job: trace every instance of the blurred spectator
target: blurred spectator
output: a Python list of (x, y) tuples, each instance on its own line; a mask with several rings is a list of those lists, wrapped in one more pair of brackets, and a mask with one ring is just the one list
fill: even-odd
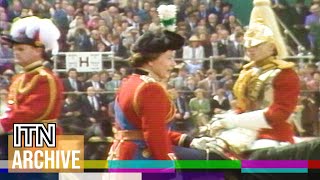
[(104, 89), (104, 83), (103, 85), (100, 81), (100, 77), (98, 72), (93, 72), (91, 76), (90, 75), (90, 79), (86, 82), (85, 83), (85, 87), (83, 88), (87, 89), (89, 87), (93, 87), (97, 93), (98, 92), (99, 92)]
[(11, 83), (12, 82), (12, 78), (15, 74), (13, 70), (9, 69), (6, 69), (3, 73), (3, 74), (0, 78), (0, 88), (7, 89)]
[(216, 27), (219, 23), (219, 20), (217, 15), (213, 13), (209, 14), (209, 15), (207, 19), (207, 27), (208, 33), (212, 34), (212, 33), (216, 32)]
[(217, 91), (219, 87), (219, 81), (217, 79), (216, 75), (216, 71), (211, 69), (209, 70), (208, 70), (206, 74), (207, 76), (206, 78), (198, 82), (198, 88), (200, 88), (206, 90), (208, 98), (217, 93)]
[(233, 90), (234, 80), (230, 79), (228, 80), (224, 83), (224, 84), (222, 88), (225, 90), (225, 94), (227, 98), (229, 101), (230, 102), (234, 100), (235, 98), (233, 94)]
[(235, 38), (234, 45), (235, 48), (233, 54), (232, 52), (233, 56), (234, 57), (244, 57), (245, 51), (243, 43), (244, 45), (244, 33), (240, 32), (239, 32), (235, 34)]
[(160, 18), (159, 17), (155, 17), (151, 19), (153, 20), (152, 21), (150, 25), (149, 26), (149, 30), (152, 31), (159, 31), (161, 29)]
[(313, 78), (309, 81), (308, 81), (306, 85), (307, 85), (307, 89), (313, 91), (319, 91), (320, 89), (319, 90), (320, 86), (320, 73), (318, 72), (314, 72), (313, 74)]
[(228, 31), (226, 29), (222, 29), (224, 30), (219, 31), (220, 41), (224, 46), (225, 44), (226, 50), (226, 57), (233, 57), (234, 43), (229, 39), (229, 35), (230, 35)]
[(111, 51), (115, 53), (113, 54), (117, 57), (124, 58), (128, 58), (129, 56), (127, 48), (124, 46), (123, 45), (119, 36), (120, 35), (114, 35), (113, 34), (112, 39)]
[(65, 8), (69, 5), (67, 3), (66, 1), (62, 1), (60, 2), (56, 2), (54, 8), (52, 17), (54, 22), (55, 22), (59, 29), (59, 30), (63, 32), (67, 30), (69, 26), (68, 15)]
[(59, 124), (63, 129), (64, 133), (69, 134), (83, 134), (84, 132), (85, 127), (83, 121), (81, 106), (82, 106), (80, 102), (78, 101), (77, 96), (78, 95), (73, 94), (69, 94), (67, 95), (62, 108), (61, 114), (59, 118)]
[(123, 44), (126, 48), (130, 50), (132, 46), (137, 40), (140, 35), (139, 32), (139, 30), (131, 26), (132, 27), (130, 27), (127, 29), (125, 38), (123, 40)]
[(68, 71), (68, 77), (64, 79), (63, 78), (64, 91), (67, 92), (76, 92), (83, 91), (83, 88), (79, 80), (77, 80), (78, 73), (76, 69), (74, 68), (70, 68)]
[(141, 20), (139, 16), (138, 15), (134, 15), (133, 18), (133, 20), (131, 24), (132, 24), (132, 26), (140, 31), (142, 31), (142, 27), (143, 23), (142, 25)]
[(171, 78), (168, 84), (173, 88), (178, 89), (176, 90), (181, 90), (186, 87), (187, 83), (188, 72), (187, 71), (185, 68), (181, 67), (178, 71), (178, 73), (177, 77), (175, 77)]
[(124, 10), (126, 11), (124, 12), (132, 12), (132, 14), (138, 14), (139, 12), (139, 1), (137, 0), (131, 0), (130, 3), (128, 3)]
[(115, 73), (113, 76), (111, 81), (109, 81), (105, 84), (105, 88), (108, 92), (107, 93), (107, 98), (106, 96), (107, 100), (105, 101), (110, 102), (115, 98), (115, 94), (118, 89), (120, 86), (121, 80), (120, 82), (121, 76), (119, 73)]
[(317, 103), (314, 98), (313, 94), (309, 93), (304, 97), (302, 98), (301, 103), (302, 104), (304, 108), (303, 108), (301, 116), (302, 124), (303, 128), (305, 131), (303, 134), (303, 136), (316, 136), (316, 134), (319, 130), (317, 125), (316, 125), (319, 117), (318, 116), (319, 109), (318, 108)]
[(9, 5), (8, 0), (0, 0), (0, 7), (4, 7), (2, 8), (7, 9)]
[(229, 18), (225, 20), (224, 23), (223, 23), (227, 30), (232, 33), (233, 31), (234, 33), (235, 28), (240, 26), (241, 28), (241, 24), (239, 20), (233, 15), (229, 15), (228, 17)]
[(306, 17), (309, 13), (308, 7), (305, 5), (305, 1), (303, 0), (296, 0), (295, 4), (293, 6), (290, 10), (291, 10), (292, 21), (292, 25), (289, 27), (292, 27), (292, 30), (296, 38), (306, 47), (308, 47), (307, 34), (306, 30), (304, 26), (305, 19)]
[[(35, 15), (41, 18), (49, 18), (51, 17), (50, 12), (51, 4), (45, 0), (35, 0), (30, 7), (30, 8), (34, 14)], [(69, 7), (73, 8), (73, 6), (68, 7), (71, 8)], [(70, 21), (69, 22), (70, 24)]]
[(109, 29), (107, 26), (103, 25), (98, 28), (98, 29), (100, 37), (101, 42), (105, 45), (106, 49), (106, 51), (110, 51), (111, 49), (111, 41)]
[(174, 131), (178, 131), (190, 134), (192, 133), (191, 131), (193, 128), (192, 123), (190, 119), (190, 113), (189, 109), (188, 102), (184, 96), (175, 89), (174, 88), (169, 90), (168, 91), (175, 105), (176, 109), (175, 115), (170, 123), (170, 129)]
[(0, 116), (3, 116), (4, 114), (7, 110), (7, 102), (8, 92), (6, 88), (0, 88)]
[[(230, 24), (229, 18), (230, 16), (234, 16), (234, 12), (232, 10), (232, 5), (229, 3), (224, 3), (222, 6), (221, 17), (221, 21), (222, 23), (226, 23), (229, 22)], [(235, 18), (234, 19), (235, 21)]]
[(126, 67), (120, 67), (119, 72), (121, 76), (121, 80), (122, 79), (128, 76), (129, 75), (128, 70)]
[(108, 50), (107, 47), (103, 42), (99, 41), (97, 44), (97, 50), (95, 51), (100, 52), (106, 52)]
[(0, 32), (3, 33), (8, 33), (11, 25), (12, 24), (8, 22), (8, 20), (7, 15), (5, 11), (1, 6), (0, 9)]
[(76, 27), (74, 35), (69, 37), (68, 40), (69, 44), (71, 45), (70, 50), (70, 51), (79, 52), (84, 52), (91, 51), (92, 47), (90, 40), (90, 36), (88, 34), (86, 29), (81, 27), (77, 28)]
[(244, 33), (244, 31), (241, 25), (238, 25), (234, 27), (235, 28), (231, 30), (231, 34), (232, 33), (229, 37), (229, 40), (234, 41), (235, 41), (235, 35), (238, 33)]
[(99, 26), (99, 22), (101, 19), (100, 15), (98, 14), (93, 14), (91, 18), (87, 21), (87, 25), (86, 27), (90, 30), (97, 30)]
[(205, 98), (205, 91), (202, 89), (196, 89), (194, 92), (196, 97), (191, 99), (189, 103), (190, 110), (192, 115), (191, 115), (193, 123), (196, 128), (198, 128), (207, 124), (209, 120), (209, 115), (211, 110), (209, 98)]
[(200, 39), (195, 35), (193, 35), (189, 40), (189, 45), (183, 47), (183, 60), (184, 58), (187, 64), (187, 68), (189, 73), (194, 73), (198, 70), (202, 68), (202, 63), (204, 56), (204, 49), (202, 45), (200, 43)]
[(308, 38), (310, 45), (311, 48), (314, 49), (316, 48), (317, 44), (317, 39), (319, 39), (320, 33), (319, 34), (320, 24), (320, 6), (319, 4), (315, 4), (311, 6), (310, 9), (311, 14), (307, 16), (306, 15), (305, 22), (305, 27), (308, 31), (309, 30)]
[[(222, 59), (226, 57), (227, 52), (226, 45), (223, 44), (219, 39), (219, 37), (217, 33), (212, 33), (210, 39), (210, 43), (205, 46), (204, 47), (205, 57), (210, 57), (212, 56), (214, 60), (213, 64), (213, 68), (217, 70), (219, 72), (221, 72), (224, 67), (224, 61), (221, 61)], [(204, 66), (209, 68), (209, 62), (206, 62)]]
[(90, 34), (90, 38), (91, 50), (89, 51), (98, 51), (98, 45), (101, 41), (99, 31), (95, 29), (91, 31)]
[(150, 22), (151, 20), (150, 12), (151, 6), (152, 5), (148, 2), (144, 2), (143, 4), (143, 8), (139, 10), (138, 14), (140, 18), (142, 23)]
[(12, 48), (11, 48), (7, 45), (3, 43), (1, 43), (0, 48), (0, 52), (1, 64), (10, 63), (13, 58), (13, 53)]
[[(210, 7), (209, 5), (210, 9), (209, 10), (210, 12), (215, 14), (219, 16), (218, 17), (222, 16), (221, 15), (222, 11), (222, 0), (211, 0)], [(219, 20), (219, 24), (221, 21), (220, 17)]]
[(230, 108), (230, 103), (227, 97), (226, 98), (225, 90), (223, 89), (218, 89), (216, 95), (212, 96), (214, 97), (210, 99), (211, 101), (211, 105), (212, 113), (214, 114), (218, 114), (223, 113), (229, 110)]
[(85, 20), (84, 19), (83, 15), (76, 15), (74, 19), (70, 22), (69, 27), (68, 33), (67, 37), (69, 38), (70, 36), (74, 36), (75, 30), (78, 28), (86, 28)]
[(209, 14), (206, 4), (202, 3), (199, 5), (198, 12), (198, 19), (208, 19), (206, 18), (210, 15)]
[(83, 96), (81, 101), (82, 105), (82, 112), (84, 113), (84, 117), (86, 120), (88, 125), (95, 123), (100, 123), (100, 122), (105, 120), (105, 114), (102, 112), (106, 112), (107, 108), (106, 107), (102, 102), (102, 100), (98, 95), (97, 97), (96, 91), (94, 87), (88, 87), (86, 91), (87, 93), (87, 94)]
[(105, 89), (105, 84), (112, 79), (111, 78), (110, 76), (109, 78), (109, 73), (105, 70), (99, 72), (100, 83), (103, 84), (104, 87), (102, 88)]
[(187, 29), (186, 29), (189, 34), (191, 34), (195, 33), (197, 27), (197, 23), (198, 21), (197, 17), (194, 13), (190, 13), (186, 19), (185, 22), (186, 20), (186, 25)]
[(9, 8), (7, 12), (8, 17), (8, 21), (11, 22), (13, 22), (14, 19), (18, 17), (20, 17), (22, 9), (22, 6), (20, 2), (21, 1), (15, 0), (12, 3), (12, 4)]
[(286, 25), (291, 24), (292, 19), (293, 18), (288, 15), (289, 14), (290, 14), (289, 4), (288, 4), (287, 0), (272, 0), (272, 8), (281, 21)]

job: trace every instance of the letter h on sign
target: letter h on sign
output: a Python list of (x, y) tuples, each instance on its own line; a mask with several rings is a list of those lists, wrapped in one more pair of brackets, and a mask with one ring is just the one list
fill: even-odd
[(43, 142), (45, 143), (47, 147), (52, 148), (56, 147), (56, 124), (54, 123), (48, 123), (47, 128), (41, 123), (25, 123), (19, 124), (15, 123), (13, 129), (13, 147), (16, 148), (21, 148), (22, 146), (22, 135), (24, 135), (24, 147), (33, 147), (33, 135), (35, 135), (35, 147), (39, 148), (43, 147)]
[[(89, 65), (89, 59), (86, 55), (86, 57), (80, 57), (80, 66), (81, 68), (84, 64), (87, 68)], [(83, 59), (84, 58), (86, 59)]]

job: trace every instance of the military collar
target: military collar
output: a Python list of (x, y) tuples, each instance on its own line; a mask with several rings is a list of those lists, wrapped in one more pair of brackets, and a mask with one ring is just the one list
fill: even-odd
[(258, 67), (262, 67), (270, 63), (270, 61), (271, 63), (273, 59), (274, 61), (275, 57), (273, 56), (266, 58), (262, 60), (258, 61), (255, 62), (255, 66)]
[(143, 75), (147, 75), (150, 73), (145, 70), (146, 69), (136, 68), (138, 69), (134, 69), (134, 73), (136, 74)]
[(248, 63), (243, 66), (243, 69), (248, 69), (252, 67), (255, 67), (260, 68), (265, 66), (266, 65), (271, 63), (275, 58), (274, 56), (271, 56), (269, 57), (259, 61), (252, 61)]
[(161, 78), (155, 74), (155, 73), (150, 70), (143, 68), (139, 68), (135, 69), (134, 73), (136, 74), (149, 76), (150, 77), (154, 79), (155, 79), (155, 80), (160, 82), (161, 80)]
[(42, 66), (42, 64), (43, 66), (42, 61), (38, 60), (40, 61), (36, 61), (28, 65), (23, 68), (25, 72), (29, 72), (37, 68)]

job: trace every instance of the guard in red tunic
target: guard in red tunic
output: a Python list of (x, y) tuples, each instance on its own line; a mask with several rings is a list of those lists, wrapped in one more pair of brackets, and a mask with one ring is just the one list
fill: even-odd
[[(225, 115), (223, 119), (212, 124), (211, 129), (227, 128), (228, 129), (240, 128), (252, 130), (255, 134), (256, 138), (251, 144), (247, 144), (245, 149), (255, 149), (269, 147), (275, 147), (287, 144), (294, 143), (294, 138), (293, 128), (288, 119), (296, 107), (299, 93), (299, 79), (297, 74), (294, 69), (294, 63), (284, 61), (280, 59), (287, 56), (285, 45), (275, 20), (273, 12), (270, 6), (270, 0), (254, 0), (254, 7), (252, 11), (249, 27), (244, 36), (247, 57), (250, 62), (244, 66), (234, 86), (234, 93), (237, 99), (241, 114), (233, 115)], [(234, 137), (235, 142), (239, 144), (243, 142)]]
[[(62, 98), (63, 87), (58, 77), (49, 69), (43, 66), (46, 54), (50, 50), (53, 52), (57, 52), (58, 45), (57, 43), (60, 33), (56, 26), (48, 19), (40, 19), (36, 17), (27, 17), (14, 22), (9, 36), (3, 36), (2, 40), (11, 44), (14, 52), (15, 59), (15, 63), (19, 65), (23, 68), (23, 72), (15, 76), (9, 89), (7, 110), (3, 117), (0, 120), (0, 134), (11, 132), (13, 128), (14, 123), (50, 123), (55, 122), (60, 114), (61, 107), (63, 99)], [(57, 128), (57, 134), (62, 133), (61, 129)]]

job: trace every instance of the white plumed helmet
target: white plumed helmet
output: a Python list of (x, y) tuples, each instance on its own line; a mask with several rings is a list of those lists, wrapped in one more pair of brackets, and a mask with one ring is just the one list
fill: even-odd
[(3, 40), (13, 44), (28, 44), (37, 47), (43, 47), (47, 51), (51, 50), (53, 54), (57, 54), (59, 50), (58, 40), (60, 36), (60, 31), (50, 19), (42, 19), (35, 16), (31, 16), (19, 19), (13, 23), (10, 31), (10, 35), (1, 37)]

